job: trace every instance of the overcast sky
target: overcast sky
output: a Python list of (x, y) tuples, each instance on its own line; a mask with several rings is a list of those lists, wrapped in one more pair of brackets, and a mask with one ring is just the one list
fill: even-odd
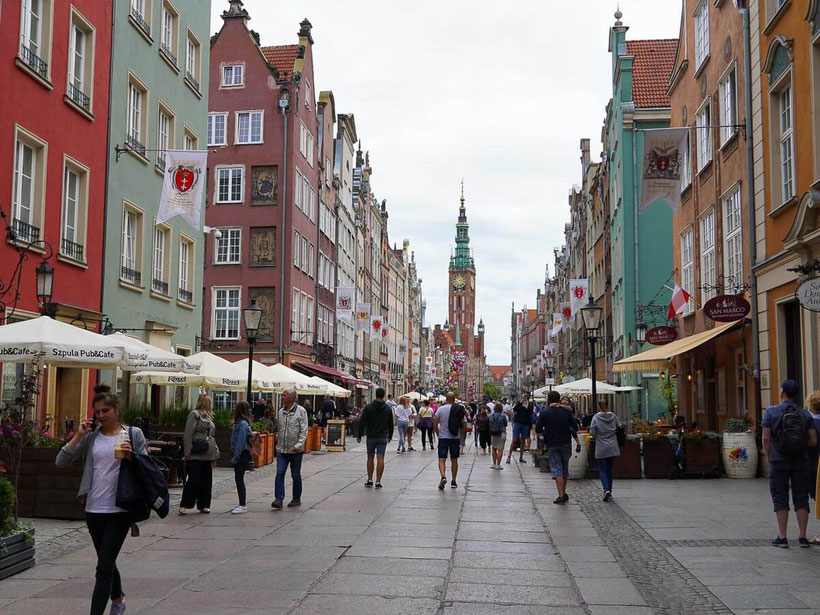
[[(552, 250), (563, 242), (563, 225), (568, 219), (568, 190), (580, 181), (580, 138), (591, 138), (593, 158), (598, 160), (604, 109), (611, 95), (611, 60), (606, 48), (617, 2), (604, 0), (574, 0), (568, 3), (544, 0), (416, 0), (406, 3), (386, 0), (304, 0), (299, 2), (245, 0), (253, 29), (260, 33), (262, 45), (296, 44), (300, 20), (307, 17), (313, 25), (316, 91), (333, 90), (338, 113), (353, 113), (363, 149), (369, 150), (373, 171), (372, 186), (378, 198), (388, 200), (390, 242), (400, 245), (408, 237), (415, 254), (427, 304), (427, 324), (443, 323), (446, 316), (449, 253), (455, 239), (461, 179), (465, 180), (466, 206), (477, 271), (477, 312), (486, 324), (486, 354), (491, 365), (510, 362), (510, 305), (534, 307), (536, 289), (543, 286), (545, 264), (553, 265)], [(628, 39), (677, 37), (680, 23), (679, 0), (620, 0)], [(227, 0), (212, 0), (212, 31), (218, 31)]]

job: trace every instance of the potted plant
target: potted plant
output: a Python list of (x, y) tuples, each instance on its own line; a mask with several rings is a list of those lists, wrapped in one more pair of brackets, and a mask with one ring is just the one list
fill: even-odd
[(620, 454), (615, 460), (613, 467), (613, 479), (639, 479), (643, 477), (641, 465), (640, 436), (632, 434), (627, 434), (625, 444), (620, 447)]
[(730, 478), (755, 478), (757, 474), (758, 458), (758, 451), (754, 433), (750, 430), (748, 420), (741, 418), (730, 418), (725, 421), (722, 445), (722, 458), (726, 475)]
[(669, 478), (676, 467), (675, 453), (676, 441), (673, 435), (657, 429), (647, 428), (641, 435), (644, 463), (644, 474), (647, 479)]
[(14, 513), (15, 505), (15, 493), (14, 488), (9, 480), (0, 477), (0, 581), (35, 565), (35, 549), (34, 528), (18, 521)]
[(683, 465), (683, 473), (688, 474), (696, 474), (704, 477), (709, 476), (720, 476), (720, 435), (712, 432), (703, 432), (699, 430), (685, 432), (681, 437)]

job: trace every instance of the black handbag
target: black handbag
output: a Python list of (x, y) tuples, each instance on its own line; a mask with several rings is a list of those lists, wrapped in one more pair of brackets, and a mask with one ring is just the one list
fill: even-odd
[[(196, 439), (192, 440), (191, 449), (191, 454), (202, 454), (207, 453), (210, 447), (208, 440), (207, 439)], [(201, 419), (198, 413), (197, 420), (197, 427)], [(208, 435), (210, 435), (210, 427), (209, 431)], [(196, 434), (196, 427), (194, 431)]]

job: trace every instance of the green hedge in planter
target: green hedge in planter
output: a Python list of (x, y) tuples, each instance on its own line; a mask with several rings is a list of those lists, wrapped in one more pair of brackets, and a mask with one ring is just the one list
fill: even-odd
[(29, 525), (19, 523), (14, 516), (15, 496), (14, 489), (10, 481), (0, 477), (0, 580), (34, 566), (34, 529)]

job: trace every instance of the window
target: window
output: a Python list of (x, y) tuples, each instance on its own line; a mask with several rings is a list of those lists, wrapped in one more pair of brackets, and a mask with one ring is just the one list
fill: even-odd
[(691, 145), (689, 135), (687, 134), (685, 141), (681, 159), (681, 192), (691, 185), (692, 179)]
[[(707, 215), (703, 216), (700, 220), (701, 284), (702, 288), (702, 300), (705, 302), (717, 295), (716, 282), (716, 264), (715, 241), (715, 218), (714, 211), (710, 211)], [(693, 290), (686, 290), (691, 294)]]
[(314, 137), (309, 131), (307, 134), (307, 159), (308, 163), (312, 166), (314, 165)]
[(721, 145), (727, 143), (737, 132), (736, 126), (738, 122), (737, 95), (737, 77), (736, 68), (732, 67), (720, 83), (720, 108), (721, 126), (720, 130), (721, 138)]
[(306, 82), (305, 85), (305, 106), (308, 108), (312, 108), (312, 95), (311, 88), (310, 84)]
[(232, 65), (224, 65), (222, 68), (222, 78), (221, 85), (224, 87), (241, 87), (243, 84), (243, 64), (234, 64)]
[(193, 259), (194, 245), (192, 241), (184, 237), (180, 237), (179, 267), (178, 297), (181, 301), (193, 305), (192, 281), (193, 277)]
[(295, 267), (299, 268), (301, 263), (300, 255), (301, 237), (298, 231), (294, 231), (293, 252), (293, 263)]
[(19, 57), (23, 66), (30, 70), (42, 79), (49, 80), (49, 67), (51, 34), (52, 0), (22, 0), (21, 6), (20, 50)]
[(257, 144), (262, 143), (263, 127), (263, 111), (251, 111), (247, 112), (236, 112), (236, 144)]
[(160, 49), (166, 60), (170, 62), (173, 67), (177, 69), (178, 30), (177, 25), (178, 19), (178, 13), (174, 7), (167, 0), (163, 0), (161, 16), (162, 20), (161, 45)]
[(241, 242), (241, 228), (221, 228), (222, 238), (215, 238), (215, 252), (214, 264), (240, 264)]
[(727, 292), (733, 294), (739, 292), (744, 283), (743, 276), (743, 258), (741, 226), (742, 222), (740, 189), (736, 190), (724, 200), (724, 237), (725, 281)]
[(298, 342), (300, 338), (300, 324), (299, 320), (300, 308), (300, 302), (301, 294), (297, 289), (293, 289), (292, 294), (292, 309), (291, 332), (291, 337), (292, 341)]
[(295, 175), (296, 175), (294, 187), (294, 197), (297, 208), (302, 209), (302, 191), (303, 181), (301, 173), (297, 169)]
[(126, 282), (137, 286), (141, 285), (141, 271), (142, 230), (143, 214), (137, 210), (129, 207), (123, 207), (122, 231), (121, 264), (120, 279)]
[(333, 214), (329, 207), (322, 201), (319, 206), (319, 221), (320, 231), (331, 240), (335, 242), (335, 219)]
[(691, 313), (694, 309), (694, 302), (691, 297), (695, 294), (693, 251), (693, 232), (691, 228), (682, 233), (680, 237), (681, 261), (681, 266), (682, 274), (681, 281), (682, 287), (686, 292), (690, 294), (690, 300), (687, 305), (684, 313)]
[(311, 221), (315, 223), (316, 221), (316, 215), (318, 207), (318, 200), (317, 193), (315, 189), (311, 187), (310, 190), (310, 199), (308, 205), (308, 214)]
[(208, 115), (207, 140), (209, 146), (222, 146), (226, 145), (226, 127), (227, 113), (211, 113)]
[(87, 208), (87, 169), (67, 160), (64, 169), (61, 242), (60, 247), (60, 254), (77, 261), (84, 261), (84, 247), (85, 219)]
[(794, 179), (794, 151), (792, 107), (791, 88), (787, 86), (780, 91), (777, 96), (778, 103), (780, 155), (782, 202), (786, 203), (795, 196)]
[(198, 145), (198, 139), (195, 133), (194, 133), (186, 126), (184, 129), (184, 149), (189, 151), (197, 149)]
[(299, 143), (300, 151), (301, 155), (305, 158), (307, 158), (307, 140), (308, 132), (307, 127), (304, 122), (300, 120), (300, 139)]
[(244, 167), (238, 166), (232, 167), (218, 167), (216, 171), (217, 175), (217, 193), (215, 203), (242, 203), (244, 199)]
[(701, 171), (712, 159), (711, 120), (711, 104), (708, 98), (706, 102), (698, 113), (696, 118), (697, 134), (697, 149), (698, 171)]
[(239, 339), (240, 296), (241, 288), (213, 288), (213, 339)]
[(130, 18), (137, 27), (141, 29), (144, 34), (150, 37), (150, 17), (151, 13), (150, 8), (150, 4), (151, 0), (131, 0)]
[(301, 253), (300, 266), (303, 272), (308, 272), (308, 242), (306, 238), (302, 236), (301, 241)]
[(694, 15), (695, 27), (695, 45), (696, 69), (699, 69), (709, 55), (709, 0), (702, 0)]
[(308, 273), (311, 277), (315, 277), (315, 245), (310, 242), (308, 244)]
[(39, 239), (43, 220), (47, 147), (45, 143), (34, 136), (18, 128), (15, 146), (14, 181), (12, 207), (12, 227), (18, 239), (26, 243)]
[(132, 75), (129, 79), (128, 118), (127, 135), (127, 143), (130, 148), (143, 155), (145, 154), (146, 148), (144, 139), (147, 134), (147, 113), (146, 115), (148, 93), (147, 88), (144, 86)]
[(155, 226), (154, 231), (154, 242), (153, 259), (152, 290), (163, 295), (169, 295), (169, 285), (167, 280), (167, 276), (169, 268), (168, 258), (169, 254), (168, 245), (168, 239), (169, 231), (167, 227), (163, 226)]
[(158, 116), (157, 139), (157, 155), (156, 166), (165, 171), (166, 150), (173, 149), (174, 145), (173, 140), (173, 135), (174, 131), (173, 124), (173, 116), (164, 107), (160, 106)]
[(186, 46), (186, 78), (190, 85), (193, 85), (194, 89), (199, 93), (200, 87), (201, 46), (198, 40), (190, 30), (187, 31)]
[(312, 297), (306, 296), (307, 328), (306, 327), (307, 335), (307, 342), (311, 344), (314, 330), (314, 300)]
[(300, 207), (303, 212), (306, 216), (309, 216), (311, 199), (311, 190), (310, 183), (307, 177), (303, 177), (302, 198), (302, 202)]
[(91, 95), (93, 87), (93, 64), (95, 35), (92, 26), (72, 8), (71, 17), (69, 48), (67, 96), (69, 100), (87, 112), (91, 112)]

